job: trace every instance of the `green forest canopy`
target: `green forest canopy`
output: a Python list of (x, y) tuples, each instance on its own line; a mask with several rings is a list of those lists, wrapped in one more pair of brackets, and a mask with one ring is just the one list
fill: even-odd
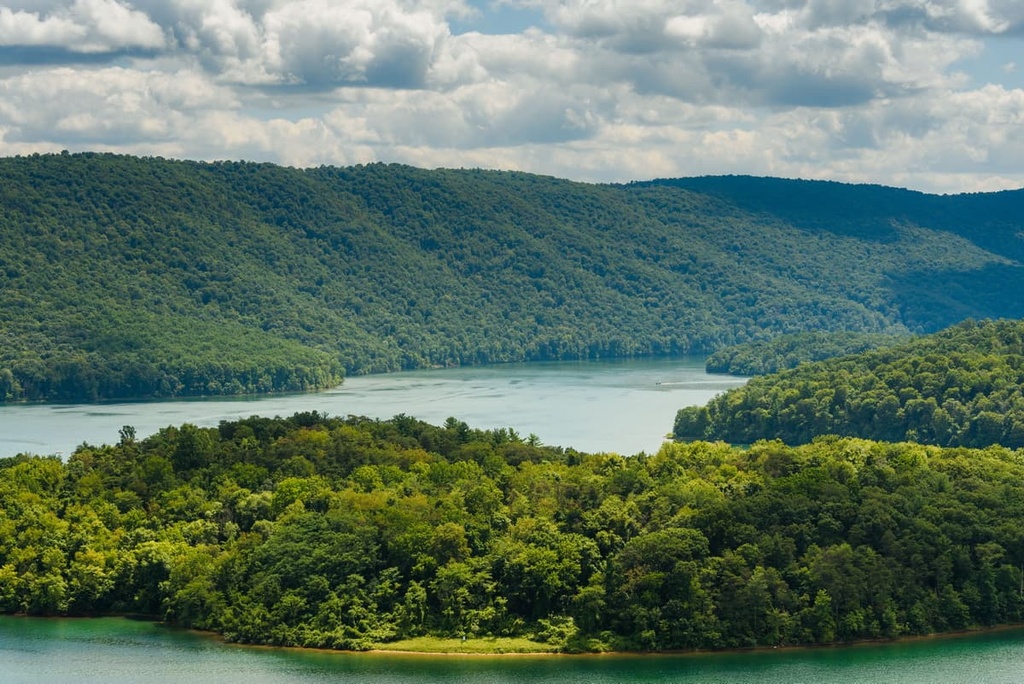
[(238, 642), (359, 649), (414, 636), (527, 636), (557, 650), (655, 650), (833, 643), (992, 625), (1024, 619), (1021, 567), (1024, 562), (1024, 456), (1001, 447), (976, 450), (831, 438), (798, 447), (762, 441), (743, 451), (720, 443), (667, 444), (654, 457), (589, 454), (523, 443), (509, 430), (476, 431), (454, 418), (439, 428), (402, 416), (384, 422), (307, 413), (284, 419), (255, 418), (223, 423), (218, 428), (172, 427), (138, 442), (127, 428), (116, 446), (82, 446), (67, 460), (25, 456), (0, 460), (0, 611), (43, 615), (133, 613), (218, 632)]
[(312, 389), (337, 383), (344, 373), (525, 360), (613, 357), (711, 352), (726, 345), (803, 331), (930, 332), (970, 317), (1023, 317), (1022, 192), (940, 197), (882, 187), (735, 177), (596, 186), (521, 173), (422, 169), (393, 165), (297, 169), (243, 162), (199, 163), (98, 154), (0, 158), (0, 400), (90, 400)]
[(763, 439), (780, 439), (789, 444), (806, 443), (821, 435), (835, 434), (890, 441), (910, 440), (932, 445), (983, 447), (995, 444), (1015, 448), (1024, 446), (1024, 321), (999, 320), (978, 322), (969, 320), (938, 333), (879, 349), (808, 364), (789, 370), (753, 379), (745, 385), (722, 394), (703, 407), (686, 407), (678, 412), (673, 433), (677, 439), (710, 439), (745, 445)]
[(792, 368), (806, 361), (818, 361), (860, 352), (906, 341), (909, 336), (878, 333), (862, 333), (843, 331), (815, 331), (783, 335), (769, 340), (749, 342), (720, 349), (707, 357), (705, 364), (706, 371), (710, 373), (723, 373), (742, 376), (765, 375)]

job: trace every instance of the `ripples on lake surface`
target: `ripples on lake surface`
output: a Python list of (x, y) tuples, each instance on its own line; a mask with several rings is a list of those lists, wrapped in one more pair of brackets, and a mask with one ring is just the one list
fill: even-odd
[(955, 637), (847, 647), (688, 655), (516, 656), (419, 656), (332, 653), (225, 645), (208, 636), (180, 631), (145, 622), (114, 618), (90, 619), (45, 619), (0, 616), (0, 680), (7, 684), (105, 683), (172, 684), (247, 684), (344, 682), (348, 684), (497, 684), (501, 683), (604, 684), (635, 682), (697, 684), (887, 684), (1019, 684), (1024, 678), (1024, 629)]
[(676, 410), (684, 406), (703, 404), (722, 391), (743, 384), (746, 379), (705, 374), (703, 358), (517, 364), (434, 370), (352, 377), (339, 387), (320, 393), (253, 398), (234, 398), (81, 405), (0, 405), (0, 457), (26, 453), (69, 455), (83, 441), (94, 445), (117, 442), (122, 425), (134, 425), (140, 439), (164, 427), (186, 423), (208, 426), (253, 415), (288, 416), (301, 411), (318, 411), (336, 416), (361, 415), (385, 420), (401, 413), (440, 425), (451, 415), (481, 429), (512, 427), (524, 437), (535, 433), (543, 443), (574, 448), (585, 452), (614, 451), (627, 455), (658, 450), (664, 436), (672, 430)]

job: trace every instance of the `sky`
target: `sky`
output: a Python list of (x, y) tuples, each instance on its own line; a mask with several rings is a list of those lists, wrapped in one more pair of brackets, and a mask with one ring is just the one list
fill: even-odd
[(421, 167), (511, 169), (595, 183), (698, 175), (745, 174), (877, 183), (940, 193), (985, 191), (1024, 187), (1024, 0), (0, 0), (0, 156), (61, 151), (105, 151), (182, 159), (266, 161), (298, 167), (396, 161)]

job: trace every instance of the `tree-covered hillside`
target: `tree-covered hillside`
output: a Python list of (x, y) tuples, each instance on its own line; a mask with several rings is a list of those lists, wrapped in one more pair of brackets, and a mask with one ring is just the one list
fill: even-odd
[(702, 407), (687, 407), (678, 412), (673, 433), (677, 439), (711, 439), (743, 444), (778, 438), (789, 444), (803, 444), (828, 433), (891, 441), (907, 440), (943, 446), (983, 447), (994, 444), (1015, 448), (1024, 447), (1024, 321), (966, 321), (941, 332), (880, 349), (798, 366), (794, 369), (752, 379), (747, 385), (726, 392)]
[(1020, 193), (945, 198), (901, 191), (826, 184), (830, 193), (888, 197), (870, 217), (847, 212), (852, 204), (817, 195), (823, 184), (777, 181), (768, 195), (803, 204), (800, 211), (741, 201), (757, 189), (759, 179), (722, 179), (734, 196), (672, 184), (590, 185), (519, 173), (419, 169), (384, 165), (300, 170), (253, 163), (198, 163), (93, 154), (0, 158), (0, 400), (36, 399), (69, 400), (304, 389), (337, 382), (343, 370), (359, 373), (431, 365), (706, 352), (724, 345), (808, 330), (933, 331), (967, 317), (1024, 317), (1024, 268), (1019, 265)]
[(553, 650), (722, 648), (853, 641), (1015, 622), (1024, 618), (1021, 569), (1024, 559), (1024, 465), (1021, 453), (999, 448), (974, 450), (826, 439), (799, 448), (765, 441), (743, 451), (720, 443), (668, 444), (655, 456), (587, 455), (524, 443), (508, 430), (477, 431), (454, 419), (437, 428), (403, 416), (387, 422), (299, 414), (288, 419), (245, 419), (211, 428), (173, 427), (138, 442), (127, 428), (117, 446), (81, 446), (67, 461), (29, 456), (0, 460), (0, 611), (41, 615), (134, 613), (219, 632), (239, 642), (358, 649), (425, 634), (450, 637), (517, 636), (543, 641)]
[(754, 341), (730, 346), (719, 350), (708, 356), (705, 362), (707, 372), (745, 376), (764, 375), (792, 368), (804, 362), (822, 360), (856, 353), (908, 340), (906, 335), (875, 333), (861, 333), (838, 331), (815, 331), (789, 334), (763, 341)]

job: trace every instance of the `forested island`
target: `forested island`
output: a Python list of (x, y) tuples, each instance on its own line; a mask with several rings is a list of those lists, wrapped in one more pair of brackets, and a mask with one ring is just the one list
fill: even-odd
[(877, 186), (741, 177), (666, 180), (620, 185), (592, 185), (521, 173), (468, 170), (426, 170), (394, 165), (298, 169), (246, 162), (205, 163), (85, 153), (0, 158), (0, 401), (88, 401), (306, 390), (335, 385), (347, 373), (530, 360), (576, 359), (707, 353), (732, 344), (820, 330), (898, 334), (934, 332), (966, 318), (1024, 318), (1023, 191), (941, 197)]
[(833, 643), (921, 634), (1022, 620), (1021, 568), (1024, 558), (1024, 456), (998, 445), (978, 450), (828, 437), (798, 448), (767, 440), (742, 450), (722, 443), (669, 443), (655, 455), (586, 454), (524, 441), (509, 429), (478, 431), (453, 418), (438, 428), (401, 415), (390, 421), (333, 418), (310, 412), (285, 419), (250, 418), (207, 429), (184, 425), (139, 440), (128, 426), (115, 446), (81, 446), (68, 460), (25, 456), (0, 460), (0, 611), (40, 615), (135, 614), (220, 633), (233, 642), (364, 650), (419, 637), (505, 637), (553, 651), (704, 649)]

